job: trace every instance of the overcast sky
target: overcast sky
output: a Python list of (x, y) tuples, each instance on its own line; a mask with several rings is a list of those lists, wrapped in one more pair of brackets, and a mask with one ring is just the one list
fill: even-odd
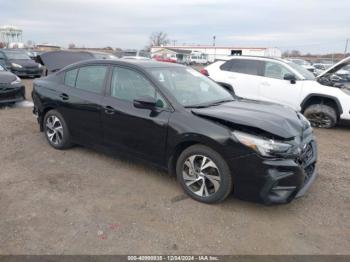
[(61, 45), (67, 47), (69, 43), (74, 43), (78, 46), (93, 47), (103, 47), (108, 46), (126, 48), (142, 48), (147, 44), (150, 33), (154, 31), (165, 31), (171, 40), (176, 40), (178, 44), (212, 44), (213, 35), (215, 35), (217, 45), (247, 46), (278, 47), (284, 50), (298, 49), (304, 52), (321, 53), (337, 51), (344, 52), (345, 42), (350, 35), (350, 0), (223, 0), (177, 0), (173, 1), (161, 0), (61, 0), (0, 0), (0, 25), (13, 25), (22, 28), (24, 41), (32, 40), (38, 43), (49, 43)]

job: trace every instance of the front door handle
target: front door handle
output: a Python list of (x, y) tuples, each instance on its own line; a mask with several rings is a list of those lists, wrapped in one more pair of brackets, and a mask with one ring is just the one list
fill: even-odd
[(69, 98), (69, 96), (67, 94), (63, 93), (61, 95), (60, 93), (60, 98), (63, 100), (68, 100)]
[(105, 113), (108, 114), (114, 114), (115, 113), (115, 109), (113, 107), (109, 106), (105, 106), (104, 110), (105, 108)]

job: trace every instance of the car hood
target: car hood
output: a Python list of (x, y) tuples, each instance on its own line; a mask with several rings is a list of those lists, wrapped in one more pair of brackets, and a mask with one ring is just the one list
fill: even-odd
[(15, 79), (16, 81), (16, 75), (12, 74), (14, 73), (4, 71), (0, 71), (0, 84), (8, 84), (14, 81)]
[(282, 105), (264, 102), (260, 102), (251, 100), (240, 99), (230, 102), (205, 108), (192, 109), (191, 111), (198, 116), (221, 120), (233, 124), (256, 128), (285, 139), (289, 139), (301, 134), (304, 128), (304, 124), (299, 118), (297, 112), (290, 108)]
[(11, 63), (15, 63), (20, 65), (24, 67), (32, 67), (39, 66), (37, 65), (39, 64), (34, 61), (30, 59), (11, 59), (9, 60)]
[(317, 78), (320, 78), (326, 75), (335, 73), (336, 72), (342, 68), (350, 64), (350, 57), (347, 57), (334, 65), (328, 69), (324, 71), (319, 75), (318, 74)]
[(94, 58), (92, 54), (88, 52), (80, 51), (82, 52), (70, 51), (54, 51), (50, 52), (47, 52), (39, 55), (41, 61), (43, 65), (45, 65), (48, 70), (48, 73), (52, 73), (57, 71), (69, 65), (77, 62)]

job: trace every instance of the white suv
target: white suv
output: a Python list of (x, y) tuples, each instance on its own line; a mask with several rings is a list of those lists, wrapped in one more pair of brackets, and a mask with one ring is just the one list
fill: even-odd
[(226, 60), (217, 61), (205, 68), (202, 72), (218, 83), (234, 92), (236, 96), (249, 99), (260, 100), (283, 104), (302, 112), (310, 121), (313, 126), (328, 128), (333, 127), (341, 119), (350, 120), (350, 79), (339, 79), (333, 77), (338, 70), (345, 66), (349, 66), (350, 62), (350, 58), (345, 59), (324, 72), (316, 79), (310, 71), (292, 62), (281, 59), (265, 57), (259, 57), (241, 56), (239, 57), (231, 57)]

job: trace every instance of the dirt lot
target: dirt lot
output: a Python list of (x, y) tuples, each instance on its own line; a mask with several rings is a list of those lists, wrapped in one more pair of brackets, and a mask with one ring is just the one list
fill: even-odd
[[(219, 205), (205, 205), (187, 198), (174, 178), (165, 173), (144, 165), (138, 164), (80, 147), (65, 151), (54, 150), (47, 143), (43, 134), (39, 132), (35, 119), (31, 113), (31, 108), (0, 109), (0, 157), (1, 161), (0, 178), (0, 254), (187, 254), (191, 253), (204, 254), (350, 254), (350, 125), (328, 130), (316, 130), (319, 146), (319, 177), (308, 192), (306, 196), (287, 205), (273, 206), (265, 206), (241, 201), (231, 198)], [(30, 92), (31, 80), (26, 80), (28, 95)]]

